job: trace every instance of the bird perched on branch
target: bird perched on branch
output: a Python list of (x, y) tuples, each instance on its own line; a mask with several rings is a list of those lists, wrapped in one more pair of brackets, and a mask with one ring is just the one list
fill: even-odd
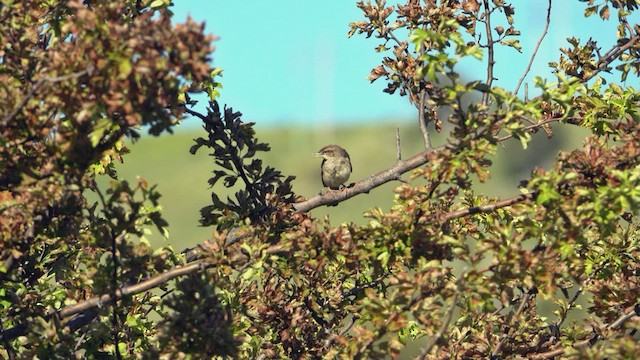
[(316, 157), (321, 157), (323, 158), (321, 166), (321, 175), (323, 186), (329, 187), (331, 189), (336, 190), (343, 186), (348, 179), (352, 170), (352, 167), (349, 155), (345, 149), (337, 145), (327, 145), (322, 148), (316, 153)]

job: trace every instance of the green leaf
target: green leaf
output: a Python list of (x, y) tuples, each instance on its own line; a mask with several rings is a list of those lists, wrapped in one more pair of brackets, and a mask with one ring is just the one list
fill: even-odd
[(169, 4), (169, 0), (153, 0), (149, 6), (154, 9), (162, 7)]
[(536, 203), (543, 205), (548, 204), (553, 201), (561, 198), (560, 194), (548, 183), (544, 182), (546, 183), (542, 183), (538, 190), (539, 190), (539, 194), (536, 198)]
[(515, 49), (519, 52), (522, 53), (522, 48), (518, 39), (505, 39), (500, 41), (501, 44), (511, 47)]

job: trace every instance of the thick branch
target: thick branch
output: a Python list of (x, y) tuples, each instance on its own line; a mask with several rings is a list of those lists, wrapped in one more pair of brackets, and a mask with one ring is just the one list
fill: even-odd
[[(431, 152), (436, 153), (445, 149), (447, 145), (434, 148), (428, 149), (404, 161), (399, 161), (392, 167), (353, 184), (350, 187), (338, 190), (329, 190), (323, 193), (313, 196), (306, 200), (294, 204), (295, 213), (307, 212), (317, 207), (325, 205), (332, 205), (350, 198), (362, 193), (367, 193), (374, 188), (391, 181), (396, 180), (402, 181), (400, 177), (403, 174), (427, 163)], [(523, 129), (526, 131), (532, 131), (545, 125), (554, 122), (565, 121), (571, 123), (576, 123), (577, 119), (572, 118), (568, 119), (552, 118), (528, 126)], [(497, 142), (506, 141), (514, 136), (509, 134), (496, 139)], [(472, 211), (481, 212), (493, 211), (492, 209), (481, 206)], [(532, 198), (533, 194), (521, 195), (515, 198), (525, 197)], [(452, 218), (464, 216), (468, 214), (463, 214)], [(522, 199), (516, 202), (524, 201), (526, 199)], [(509, 204), (500, 207), (511, 205)]]
[[(109, 305), (121, 299), (126, 296), (134, 295), (157, 287), (166, 283), (172, 279), (199, 271), (208, 266), (202, 261), (197, 261), (183, 266), (179, 266), (145, 280), (139, 283), (118, 289), (112, 294), (105, 294), (101, 296), (96, 296), (85, 301), (69, 306), (45, 316), (45, 320), (48, 320), (55, 316), (60, 319), (64, 319), (69, 317)], [(11, 340), (25, 333), (29, 323), (24, 323), (6, 330), (1, 333), (0, 337), (5, 341)], [(92, 318), (93, 317), (89, 317), (89, 322)]]
[[(54, 317), (63, 320), (78, 314), (81, 318), (80, 320), (77, 316), (66, 323), (64, 326), (73, 329), (77, 329), (88, 323), (95, 318), (96, 314), (91, 314), (98, 309), (111, 304), (127, 296), (132, 296), (147, 291), (165, 284), (171, 280), (180, 277), (192, 274), (210, 267), (216, 266), (202, 259), (198, 259), (185, 265), (178, 266), (133, 285), (126, 286), (115, 291), (115, 295), (109, 294), (94, 297), (76, 304), (70, 305), (44, 316), (44, 320), (48, 321)], [(28, 323), (26, 322), (1, 332), (0, 337), (3, 341), (9, 341), (25, 333), (27, 329)], [(267, 254), (274, 254), (283, 251), (281, 245), (273, 245), (263, 251)], [(185, 253), (188, 257), (197, 250), (189, 249)], [(194, 254), (190, 258), (197, 258)], [(251, 263), (248, 261), (245, 266)]]

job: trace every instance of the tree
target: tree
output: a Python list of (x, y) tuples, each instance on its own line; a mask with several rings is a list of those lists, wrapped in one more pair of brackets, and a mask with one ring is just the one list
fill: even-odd
[[(559, 356), (587, 358), (632, 358), (640, 354), (637, 336), (640, 313), (637, 290), (640, 279), (637, 218), (640, 206), (639, 92), (617, 83), (638, 75), (640, 60), (640, 27), (627, 21), (640, 7), (633, 1), (586, 1), (585, 15), (607, 19), (617, 10), (617, 41), (611, 49), (601, 49), (596, 42), (571, 38), (554, 67), (557, 82), (534, 78), (537, 97), (517, 96), (530, 70), (526, 69), (516, 89), (508, 90), (493, 85), (496, 46), (520, 49), (514, 19), (515, 7), (496, 0), (412, 1), (389, 7), (382, 1), (357, 3), (365, 18), (351, 24), (350, 35), (361, 34), (378, 39), (383, 63), (371, 71), (370, 81), (387, 81), (385, 92), (406, 96), (416, 111), (426, 150), (347, 188), (304, 199), (291, 192), (291, 178), (262, 163), (256, 155), (270, 148), (257, 140), (251, 123), (243, 123), (240, 113), (216, 103), (218, 70), (208, 68), (212, 40), (194, 23), (171, 26), (166, 2), (25, 2), (2, 7), (2, 120), (2, 272), (2, 341), (5, 357), (123, 357), (397, 358), (409, 342), (420, 341), (420, 358), (551, 358)], [(121, 139), (137, 136), (137, 126), (146, 124), (153, 135), (169, 129), (186, 113), (202, 120), (207, 135), (195, 140), (192, 154), (207, 148), (217, 166), (209, 182), (239, 189), (224, 201), (213, 192), (211, 204), (201, 210), (201, 224), (213, 227), (213, 237), (196, 248), (177, 253), (169, 248), (153, 250), (140, 238), (149, 224), (163, 230), (157, 191), (141, 179), (135, 186), (117, 177), (113, 165), (126, 151)], [(474, 184), (490, 180), (490, 157), (501, 143), (517, 139), (526, 148), (533, 133), (543, 130), (550, 137), (556, 125), (565, 123), (591, 131), (582, 149), (561, 153), (551, 169), (536, 169), (511, 198), (497, 199), (474, 193)], [(370, 209), (368, 225), (347, 224), (335, 227), (306, 213), (314, 207), (335, 204), (394, 180), (400, 180), (392, 210)], [(455, 65), (467, 56), (486, 61), (486, 80), (462, 83)], [(194, 111), (192, 91), (203, 88), (211, 98), (206, 114)], [(445, 145), (433, 146), (429, 132), (451, 128)], [(95, 176), (112, 176), (114, 180), (106, 191), (95, 184)], [(99, 201), (93, 205), (85, 200), (88, 190), (97, 193)], [(548, 0), (547, 27), (553, 9)], [(477, 94), (479, 102), (462, 101)], [(411, 171), (409, 182), (400, 176)]]

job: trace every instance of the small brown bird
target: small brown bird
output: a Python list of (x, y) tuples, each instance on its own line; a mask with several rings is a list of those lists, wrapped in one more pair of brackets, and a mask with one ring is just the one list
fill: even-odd
[(329, 187), (331, 189), (336, 190), (343, 186), (348, 179), (352, 170), (352, 167), (349, 155), (345, 149), (337, 145), (327, 145), (322, 148), (316, 153), (316, 157), (321, 157), (323, 158), (321, 166), (321, 175), (323, 186)]

